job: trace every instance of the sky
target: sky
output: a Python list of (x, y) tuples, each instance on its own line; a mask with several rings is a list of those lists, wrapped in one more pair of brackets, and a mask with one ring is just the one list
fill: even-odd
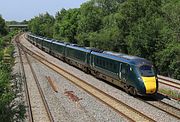
[(55, 14), (63, 8), (67, 9), (72, 8), (79, 8), (81, 4), (89, 0), (0, 0), (0, 15), (7, 21), (11, 21), (13, 20), (21, 22), (21, 21), (25, 20), (29, 20), (35, 16), (38, 16), (39, 14), (48, 12), (50, 14), (54, 16)]

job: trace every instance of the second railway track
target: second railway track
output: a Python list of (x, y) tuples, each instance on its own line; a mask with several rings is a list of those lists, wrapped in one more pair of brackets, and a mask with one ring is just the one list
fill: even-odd
[(164, 112), (165, 112), (175, 118), (180, 119), (180, 109), (173, 106), (162, 101), (160, 101), (156, 99), (153, 101), (144, 100), (140, 98), (139, 99), (139, 100), (144, 102)]
[[(163, 92), (160, 90), (159, 89), (159, 93), (163, 95), (169, 97), (167, 98), (171, 98), (175, 100), (180, 101), (180, 96), (179, 98), (180, 94), (180, 91), (179, 93), (180, 87), (180, 81), (178, 80), (173, 79), (158, 75), (158, 78), (159, 84), (163, 84), (162, 85), (167, 87), (166, 90), (168, 87), (169, 91), (168, 89), (169, 92)], [(172, 95), (171, 92), (174, 94), (176, 95)]]
[(174, 88), (178, 90), (180, 90), (180, 83), (167, 79), (162, 77), (163, 76), (158, 76), (158, 79), (160, 83)]
[[(42, 90), (40, 86), (39, 82), (29, 59), (28, 54), (24, 51), (24, 47), (23, 49), (22, 46), (19, 41), (19, 36), (21, 35), (18, 35), (15, 39), (15, 40), (18, 50), (20, 58), (21, 65), (22, 69), (22, 73), (23, 77), (27, 77), (27, 73), (26, 75), (25, 69), (31, 71), (31, 72), (32, 73), (28, 74), (29, 78), (31, 76), (32, 79), (31, 84), (32, 85), (33, 80), (34, 82), (34, 84), (38, 87), (34, 87), (33, 90), (34, 91), (36, 91), (36, 95), (37, 94), (35, 98), (31, 95), (34, 93), (30, 93), (32, 89), (29, 88), (31, 88), (30, 84), (27, 83), (27, 78), (24, 78), (25, 90), (26, 97), (27, 101), (28, 110), (29, 120), (31, 122), (38, 121), (41, 115), (36, 114), (38, 113), (42, 113), (44, 114), (42, 119), (43, 119), (42, 121), (50, 122), (54, 122), (52, 115), (49, 108), (46, 100)], [(40, 99), (38, 104), (42, 104), (41, 105), (42, 108), (37, 109), (34, 108), (33, 103), (37, 104), (36, 103), (35, 99), (36, 100)], [(23, 55), (25, 60), (22, 59)], [(45, 111), (40, 111), (43, 110)]]

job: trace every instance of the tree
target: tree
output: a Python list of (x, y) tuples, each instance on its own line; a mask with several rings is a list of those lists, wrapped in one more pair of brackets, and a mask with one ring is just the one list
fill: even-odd
[(47, 13), (45, 14), (41, 14), (37, 17), (34, 18), (29, 21), (28, 26), (29, 30), (33, 33), (38, 35), (45, 36), (51, 38), (53, 37), (53, 26), (55, 21), (54, 17), (50, 15)]
[(100, 49), (111, 51), (126, 53), (123, 51), (125, 51), (127, 46), (126, 45), (123, 41), (121, 36), (122, 36), (121, 34), (121, 30), (120, 30), (116, 27), (110, 27), (112, 28), (102, 29), (99, 33), (95, 32), (89, 37), (91, 41), (90, 42), (90, 46), (92, 47), (96, 47)]
[(167, 47), (161, 51), (157, 53), (157, 57), (156, 57), (158, 61), (157, 64), (159, 66), (159, 70), (161, 74), (166, 76), (173, 77), (180, 80), (180, 66), (179, 68), (180, 64), (180, 43), (173, 42), (169, 44), (167, 44)]
[(7, 34), (7, 30), (6, 26), (5, 21), (0, 14), (0, 37), (6, 35)]
[(80, 9), (80, 13), (78, 17), (78, 34), (81, 33), (85, 33), (94, 32), (100, 29), (101, 23), (101, 11), (99, 7), (95, 6), (95, 3), (91, 1), (88, 2), (83, 4), (82, 4)]
[(61, 12), (57, 13), (56, 17), (56, 21), (54, 27), (54, 37), (57, 39), (62, 39), (72, 43), (77, 43), (77, 39), (76, 41), (75, 37), (77, 33), (77, 25), (78, 27), (77, 21), (77, 17), (79, 13), (79, 10), (77, 9), (70, 9), (68, 10), (62, 9)]

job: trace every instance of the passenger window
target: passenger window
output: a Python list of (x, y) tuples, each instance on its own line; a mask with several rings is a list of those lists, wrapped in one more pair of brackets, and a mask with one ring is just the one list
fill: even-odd
[(103, 61), (103, 65), (105, 68), (105, 61)]
[(106, 62), (106, 67), (109, 68), (109, 62)]
[(100, 65), (102, 65), (102, 60), (100, 60)]
[(110, 63), (110, 68), (112, 68), (112, 63)]
[(114, 64), (114, 70), (118, 69), (116, 68), (116, 64)]

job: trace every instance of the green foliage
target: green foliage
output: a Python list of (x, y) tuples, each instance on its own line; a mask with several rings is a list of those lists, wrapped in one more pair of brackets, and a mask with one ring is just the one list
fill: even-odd
[[(164, 75), (177, 78), (178, 79), (180, 79), (180, 66), (179, 68), (180, 64), (180, 43), (176, 44), (178, 43), (173, 42), (169, 44), (167, 44), (167, 48), (163, 49), (163, 50), (157, 53), (157, 57), (156, 57), (158, 61), (157, 64), (158, 65), (160, 69), (159, 69), (163, 75)], [(169, 70), (166, 70), (167, 69)]]
[(170, 89), (164, 88), (162, 89), (161, 87), (158, 91), (161, 93), (162, 93), (176, 99), (179, 99), (180, 97), (180, 93), (178, 91)]
[(56, 21), (54, 27), (54, 38), (59, 39), (65, 40), (69, 42), (76, 43), (77, 43), (77, 39), (76, 41), (75, 36), (77, 32), (77, 26), (78, 26), (77, 22), (77, 18), (79, 11), (78, 9), (70, 9), (67, 11), (64, 9), (62, 9), (61, 12), (56, 15)]
[(55, 21), (53, 16), (52, 16), (47, 13), (45, 14), (40, 14), (39, 16), (34, 18), (29, 21), (28, 26), (29, 30), (33, 33), (37, 34), (38, 35), (44, 36), (52, 38), (53, 36), (53, 29), (54, 21)]
[[(12, 73), (13, 59), (13, 54), (14, 48), (11, 42), (12, 37), (18, 33), (16, 32), (11, 32), (7, 35), (2, 37), (0, 37), (0, 120), (1, 122), (5, 122), (22, 121), (25, 117), (25, 108), (23, 103), (20, 99), (18, 102), (19, 97), (16, 95), (23, 91), (17, 90), (17, 88), (12, 88), (12, 76), (11, 71)], [(4, 63), (4, 57), (8, 55), (9, 56), (9, 60), (10, 60), (8, 64)], [(14, 82), (15, 78), (13, 81)]]
[(6, 35), (7, 33), (7, 28), (5, 22), (5, 21), (1, 16), (0, 14), (0, 37)]
[(80, 9), (80, 13), (78, 17), (78, 33), (84, 33), (93, 32), (99, 30), (101, 25), (101, 19), (102, 15), (101, 14), (102, 12), (100, 8), (96, 6), (96, 3), (92, 1), (89, 1), (89, 2), (82, 4)]
[[(123, 52), (127, 49), (125, 49), (126, 47), (126, 43), (122, 40), (121, 40), (122, 38), (120, 32), (120, 30), (116, 27), (113, 27), (105, 29), (102, 30), (98, 33), (92, 33), (90, 37), (89, 36), (90, 40), (90, 46), (92, 47), (96, 47), (100, 49), (107, 50), (109, 50), (119, 52)], [(111, 45), (112, 46), (107, 46), (107, 45)]]
[(21, 101), (17, 101), (20, 103), (17, 103), (15, 102), (16, 94), (20, 92), (15, 91), (17, 92), (12, 91), (12, 87), (10, 86), (11, 82), (10, 84), (11, 76), (9, 71), (8, 71), (4, 68), (0, 70), (0, 121), (3, 122), (7, 122), (20, 121), (24, 119), (25, 112), (25, 108)]

